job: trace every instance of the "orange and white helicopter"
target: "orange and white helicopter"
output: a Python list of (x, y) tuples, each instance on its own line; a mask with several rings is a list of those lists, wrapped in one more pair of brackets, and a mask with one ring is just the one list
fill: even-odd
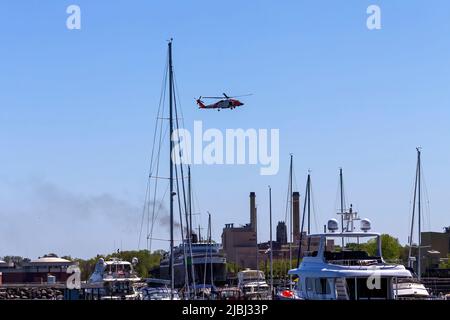
[[(244, 103), (234, 98), (252, 95), (250, 94), (242, 95), (240, 96), (230, 97), (224, 93), (223, 92), (223, 97), (202, 97), (200, 96), (196, 101), (199, 106), (200, 109), (216, 109), (219, 111), (222, 109), (233, 109), (237, 107), (245, 105), (244, 104)], [(201, 100), (203, 99), (218, 99), (219, 101), (210, 104), (206, 104)]]

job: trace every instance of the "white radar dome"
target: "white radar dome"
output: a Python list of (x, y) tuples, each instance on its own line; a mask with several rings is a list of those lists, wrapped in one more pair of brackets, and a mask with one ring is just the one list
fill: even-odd
[(361, 223), (360, 227), (363, 232), (366, 232), (370, 230), (371, 228), (371, 221), (368, 219), (362, 219), (360, 225)]
[(334, 232), (338, 230), (338, 221), (335, 219), (332, 219), (328, 220), (327, 226), (329, 231)]

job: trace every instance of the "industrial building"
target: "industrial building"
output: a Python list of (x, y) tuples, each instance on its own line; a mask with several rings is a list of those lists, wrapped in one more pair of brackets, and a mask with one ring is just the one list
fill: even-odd
[[(222, 246), (228, 262), (236, 265), (240, 268), (249, 268), (256, 269), (257, 263), (261, 263), (267, 261), (270, 246), (270, 242), (257, 243), (257, 217), (256, 196), (255, 192), (250, 192), (250, 223), (236, 228), (233, 223), (226, 224), (222, 234)], [(318, 246), (318, 239), (310, 238), (304, 232), (301, 238), (300, 221), (300, 196), (299, 192), (293, 192), (292, 197), (292, 228), (291, 232), (293, 240), (291, 244), (286, 222), (280, 220), (276, 227), (276, 241), (272, 243), (273, 253), (273, 258), (276, 260), (297, 259), (298, 253), (298, 244), (302, 238), (302, 257), (304, 252), (317, 250)], [(326, 244), (331, 249), (333, 245), (333, 240)]]
[(439, 252), (439, 258), (447, 258), (450, 253), (450, 226), (444, 228), (444, 232), (421, 232), (421, 246), (427, 248), (427, 249), (431, 248), (431, 250)]
[(257, 218), (256, 197), (255, 192), (250, 192), (250, 223), (240, 227), (234, 227), (234, 223), (226, 224), (222, 234), (222, 246), (228, 262), (237, 265), (242, 268), (249, 268), (256, 269), (257, 253), (257, 232), (256, 228)]
[[(421, 233), (421, 247), (423, 248), (422, 253), (422, 269), (427, 276), (440, 276), (444, 274), (447, 276), (450, 272), (450, 270), (446, 269), (440, 269), (439, 266), (442, 261), (447, 260), (450, 254), (450, 227), (445, 227), (443, 232), (434, 232), (430, 231)], [(416, 256), (418, 254), (415, 247), (413, 251)]]

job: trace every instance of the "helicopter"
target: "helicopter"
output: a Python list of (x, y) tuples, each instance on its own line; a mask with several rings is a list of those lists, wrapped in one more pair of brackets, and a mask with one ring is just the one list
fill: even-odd
[[(234, 98), (246, 96), (248, 96), (252, 94), (248, 94), (239, 96), (229, 97), (227, 94), (223, 93), (223, 97), (204, 97), (200, 96), (196, 101), (199, 106), (200, 109), (216, 109), (219, 111), (222, 109), (231, 109), (231, 110), (237, 107), (245, 105), (244, 104), (244, 103)], [(206, 104), (201, 100), (203, 99), (218, 99), (219, 101), (210, 104)]]

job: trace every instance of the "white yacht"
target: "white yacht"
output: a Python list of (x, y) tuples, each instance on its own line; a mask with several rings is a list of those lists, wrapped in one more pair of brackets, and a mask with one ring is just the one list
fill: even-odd
[(243, 292), (245, 299), (250, 300), (271, 300), (271, 295), (270, 288), (265, 280), (265, 276), (263, 272), (258, 270), (252, 270), (247, 268), (245, 270), (238, 272), (238, 285), (239, 289)]
[[(289, 274), (299, 276), (296, 295), (301, 299), (316, 300), (359, 300), (396, 299), (404, 289), (398, 283), (412, 281), (414, 275), (402, 265), (386, 263), (382, 257), (381, 234), (370, 232), (370, 221), (366, 219), (361, 220), (361, 231), (355, 233), (353, 224), (355, 220), (359, 220), (356, 213), (351, 209), (343, 214), (342, 226), (346, 223), (347, 227), (338, 233), (338, 223), (335, 218), (328, 221), (328, 232), (310, 235), (311, 237), (320, 239), (318, 251), (306, 252), (299, 267), (289, 271)], [(356, 244), (356, 250), (347, 250), (345, 246), (341, 251), (332, 251), (326, 242), (330, 239), (336, 241), (340, 244), (346, 242)], [(365, 242), (370, 239), (376, 242), (377, 253), (371, 257), (366, 251), (358, 249), (358, 244)]]
[(170, 281), (161, 279), (155, 279), (149, 278), (151, 279), (146, 279), (146, 286), (142, 287), (139, 291), (140, 296), (139, 299), (142, 300), (181, 300), (179, 294), (176, 290), (171, 291), (169, 287), (170, 285)]
[(102, 300), (135, 300), (139, 299), (139, 293), (136, 288), (135, 284), (141, 280), (134, 271), (133, 266), (139, 261), (134, 257), (132, 263), (115, 258), (106, 261), (102, 258), (100, 258), (95, 267), (94, 271), (90, 277), (88, 283), (90, 285), (89, 292), (94, 298), (97, 297)]
[[(194, 279), (196, 283), (203, 283), (205, 279), (207, 284), (222, 284), (226, 282), (226, 259), (222, 253), (220, 244), (205, 242), (198, 242), (194, 241), (191, 246), (186, 242), (174, 248), (174, 283), (175, 287), (181, 287), (185, 285), (186, 279), (186, 269), (188, 273), (189, 282), (192, 283), (192, 269), (194, 272)], [(170, 254), (166, 253), (160, 261), (160, 277), (163, 279), (170, 279)], [(187, 254), (192, 250), (192, 255)]]
[(423, 284), (415, 277), (411, 278), (398, 278), (394, 285), (394, 292), (397, 299), (425, 299), (430, 298), (430, 294)]

